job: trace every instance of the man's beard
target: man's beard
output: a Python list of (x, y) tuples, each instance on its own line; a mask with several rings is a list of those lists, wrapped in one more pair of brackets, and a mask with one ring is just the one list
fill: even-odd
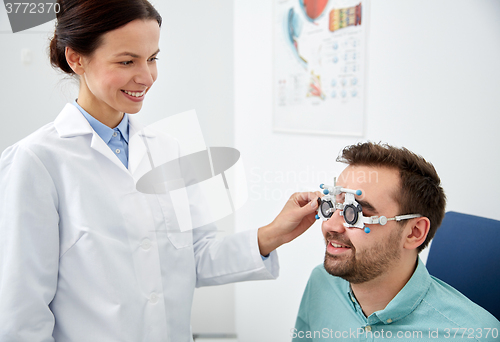
[(352, 283), (356, 284), (366, 282), (375, 278), (384, 273), (395, 261), (399, 260), (401, 256), (400, 243), (403, 230), (401, 227), (395, 227), (385, 244), (376, 244), (372, 247), (361, 251), (357, 251), (349, 240), (342, 234), (334, 232), (328, 232), (326, 236), (326, 240), (334, 240), (350, 247), (351, 252), (351, 256), (347, 257), (343, 255), (333, 255), (326, 252), (324, 263), (325, 270), (331, 275), (340, 277)]

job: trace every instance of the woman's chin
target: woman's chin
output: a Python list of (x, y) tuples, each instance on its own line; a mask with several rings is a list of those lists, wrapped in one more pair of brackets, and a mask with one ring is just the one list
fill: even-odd
[(140, 103), (136, 103), (132, 105), (123, 106), (123, 110), (119, 110), (122, 112), (129, 114), (135, 114), (139, 112), (142, 108), (142, 102)]

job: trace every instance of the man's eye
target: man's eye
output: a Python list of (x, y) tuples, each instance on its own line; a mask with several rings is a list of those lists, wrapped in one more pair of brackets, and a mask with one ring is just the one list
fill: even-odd
[(158, 60), (158, 58), (156, 57), (151, 58), (149, 60), (150, 62), (154, 62)]
[(124, 65), (128, 65), (132, 63), (132, 61), (123, 61), (125, 62), (120, 62), (120, 64)]

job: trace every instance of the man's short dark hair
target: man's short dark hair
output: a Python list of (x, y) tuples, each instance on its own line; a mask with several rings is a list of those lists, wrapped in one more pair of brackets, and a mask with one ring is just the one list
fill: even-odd
[[(426, 240), (417, 249), (419, 253), (426, 247), (434, 236), (444, 217), (446, 202), (446, 197), (440, 183), (440, 179), (433, 165), (420, 156), (403, 147), (401, 148), (394, 147), (387, 144), (367, 142), (345, 147), (336, 160), (353, 166), (361, 166), (384, 167), (395, 169), (399, 171), (400, 179), (400, 192), (396, 196), (400, 211), (399, 215), (411, 214), (418, 213), (430, 220), (430, 228)], [(405, 221), (399, 222), (404, 225)]]

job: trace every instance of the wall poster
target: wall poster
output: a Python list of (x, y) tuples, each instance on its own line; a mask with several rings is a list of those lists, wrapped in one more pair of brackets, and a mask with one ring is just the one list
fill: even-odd
[(367, 0), (274, 0), (274, 77), (273, 81), (274, 111), (274, 131), (360, 136), (364, 134), (365, 71), (367, 24)]

